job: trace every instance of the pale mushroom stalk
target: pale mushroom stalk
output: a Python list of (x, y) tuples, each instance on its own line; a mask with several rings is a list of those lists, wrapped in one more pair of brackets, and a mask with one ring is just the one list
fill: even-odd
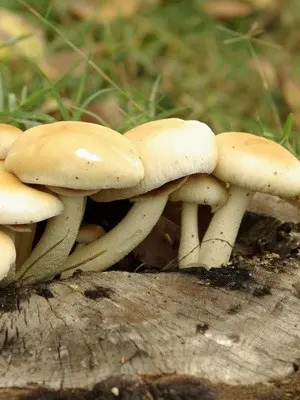
[(35, 233), (36, 231), (36, 222), (31, 224), (20, 224), (16, 225), (12, 224), (4, 225), (8, 233), (13, 232), (14, 234), (13, 238), (15, 245), (17, 254), (16, 263), (16, 269), (18, 269), (25, 261), (29, 256), (31, 252)]
[(181, 236), (180, 243), (178, 251), (178, 257), (180, 265), (180, 268), (185, 268), (190, 267), (198, 264), (199, 256), (199, 247), (200, 239), (199, 241), (198, 222), (198, 204), (186, 202), (183, 202), (182, 206), (181, 223)]
[(102, 271), (107, 269), (122, 259), (134, 249), (139, 244), (145, 239), (159, 219), (164, 209), (168, 199), (167, 195), (152, 198), (150, 197), (146, 200), (136, 201), (128, 213), (118, 225), (99, 239), (74, 251), (68, 258), (63, 266), (63, 270), (68, 272), (64, 273), (63, 278), (72, 275), (76, 267), (83, 271)]
[(199, 261), (200, 265), (204, 266), (208, 269), (217, 268), (229, 261), (242, 219), (252, 199), (255, 192), (236, 186), (232, 186), (229, 190), (229, 199), (227, 203), (215, 213), (207, 230), (202, 241), (199, 253)]
[(161, 216), (168, 200), (169, 194), (178, 188), (185, 182), (186, 178), (184, 178), (170, 183), (159, 189), (134, 199), (134, 203), (131, 209), (118, 225), (99, 239), (90, 244), (80, 248), (70, 255), (61, 270), (63, 278), (72, 275), (74, 271), (78, 268), (83, 271), (102, 271), (107, 269), (121, 260), (142, 242), (149, 234)]
[(17, 259), (16, 260), (16, 269), (18, 269), (25, 261), (29, 256), (31, 252), (35, 235), (37, 224), (31, 224), (31, 229), (30, 231), (22, 232), (17, 233), (16, 238)]
[(13, 236), (13, 234), (4, 232), (4, 230), (0, 230), (0, 247), (1, 251), (0, 266), (0, 287), (9, 283), (13, 280), (15, 267), (16, 253)]
[(51, 275), (52, 277), (58, 274), (61, 266), (67, 258), (75, 242), (81, 222), (84, 210), (85, 202), (85, 197), (73, 197), (59, 196), (65, 207), (65, 211), (61, 214), (48, 220), (47, 225), (42, 237), (25, 262), (17, 272), (17, 280), (28, 283), (32, 283), (36, 281), (43, 281), (46, 276)]

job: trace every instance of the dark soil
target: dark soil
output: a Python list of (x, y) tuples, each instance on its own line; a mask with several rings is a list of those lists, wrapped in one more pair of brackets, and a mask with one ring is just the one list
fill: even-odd
[(12, 312), (20, 308), (20, 304), (24, 301), (25, 301), (30, 297), (32, 288), (19, 288), (14, 284), (12, 284), (7, 287), (3, 288), (1, 288), (0, 295), (0, 311), (5, 312)]
[(101, 298), (111, 298), (112, 294), (113, 294), (113, 290), (110, 288), (98, 286), (94, 286), (96, 287), (90, 289), (86, 289), (84, 292), (84, 295), (89, 298), (95, 300)]
[(71, 391), (65, 390), (55, 392), (41, 389), (33, 390), (12, 389), (6, 391), (0, 392), (1, 399), (6, 400), (11, 399), (8, 396), (14, 395), (14, 400), (113, 400), (117, 399), (122, 400), (300, 400), (300, 376), (298, 373), (283, 383), (275, 383), (271, 385), (257, 385), (254, 387), (232, 387), (225, 385), (214, 385), (204, 380), (200, 380), (187, 376), (141, 377), (137, 380), (132, 380), (121, 377), (112, 378), (98, 384), (90, 391), (80, 390)]

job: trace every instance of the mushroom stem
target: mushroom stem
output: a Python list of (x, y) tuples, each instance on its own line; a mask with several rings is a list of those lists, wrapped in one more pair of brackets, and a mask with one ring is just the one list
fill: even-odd
[(84, 212), (85, 201), (85, 197), (73, 197), (59, 196), (65, 207), (64, 212), (57, 216), (49, 219), (44, 233), (40, 240), (27, 259), (17, 272), (16, 276), (18, 280), (27, 284), (45, 280), (49, 275), (53, 277), (59, 273), (62, 265), (67, 258), (75, 242)]
[(178, 253), (179, 268), (187, 268), (193, 266), (198, 265), (199, 259), (199, 249), (200, 245), (198, 229), (198, 204), (193, 203), (183, 202), (182, 206), (181, 221), (181, 236)]
[(121, 260), (135, 248), (139, 244), (145, 239), (161, 216), (167, 202), (169, 193), (151, 195), (148, 193), (146, 197), (138, 199), (127, 214), (119, 224), (99, 239), (87, 245), (76, 250), (68, 258), (61, 270), (63, 278), (72, 275), (74, 271), (78, 268), (83, 271), (102, 271), (107, 269)]
[[(2, 225), (0, 232), (1, 252), (1, 260), (0, 264), (1, 264), (0, 273), (0, 288), (5, 287), (11, 283), (15, 280), (16, 262), (16, 258), (17, 254), (15, 245), (16, 241), (17, 232), (14, 231)], [(6, 265), (7, 270), (5, 274), (5, 269), (1, 263), (7, 263), (6, 262), (11, 256), (11, 262), (10, 266)]]
[(37, 224), (35, 223), (31, 225), (31, 230), (28, 232), (18, 232), (16, 236), (16, 246), (17, 254), (16, 265), (16, 269), (18, 269), (25, 261), (29, 256), (31, 252), (33, 244)]
[(199, 253), (199, 264), (208, 269), (214, 268), (218, 268), (229, 261), (242, 219), (245, 212), (255, 192), (236, 186), (232, 186), (229, 190), (229, 199), (227, 203), (215, 213), (207, 230), (202, 241)]

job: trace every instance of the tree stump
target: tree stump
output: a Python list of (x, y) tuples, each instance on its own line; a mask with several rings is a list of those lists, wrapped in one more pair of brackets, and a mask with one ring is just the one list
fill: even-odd
[(232, 264), (224, 268), (207, 271), (201, 268), (181, 272), (175, 271), (137, 273), (110, 271), (102, 273), (78, 274), (69, 279), (20, 290), (9, 288), (2, 291), (0, 301), (0, 399), (106, 399), (141, 399), (145, 400), (172, 399), (201, 399), (206, 400), (225, 399), (300, 399), (300, 278), (299, 262), (300, 225), (281, 221), (249, 212), (243, 220)]

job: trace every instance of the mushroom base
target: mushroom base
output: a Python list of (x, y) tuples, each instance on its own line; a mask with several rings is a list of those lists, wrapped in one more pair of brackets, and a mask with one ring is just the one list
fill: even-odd
[(63, 213), (48, 220), (47, 225), (42, 237), (25, 262), (17, 272), (16, 278), (23, 283), (29, 284), (40, 281), (47, 280), (49, 276), (52, 277), (59, 273), (58, 268), (64, 263), (70, 252), (75, 242), (84, 212), (85, 202), (85, 198), (71, 197), (60, 196), (60, 200), (64, 203), (65, 209)]

